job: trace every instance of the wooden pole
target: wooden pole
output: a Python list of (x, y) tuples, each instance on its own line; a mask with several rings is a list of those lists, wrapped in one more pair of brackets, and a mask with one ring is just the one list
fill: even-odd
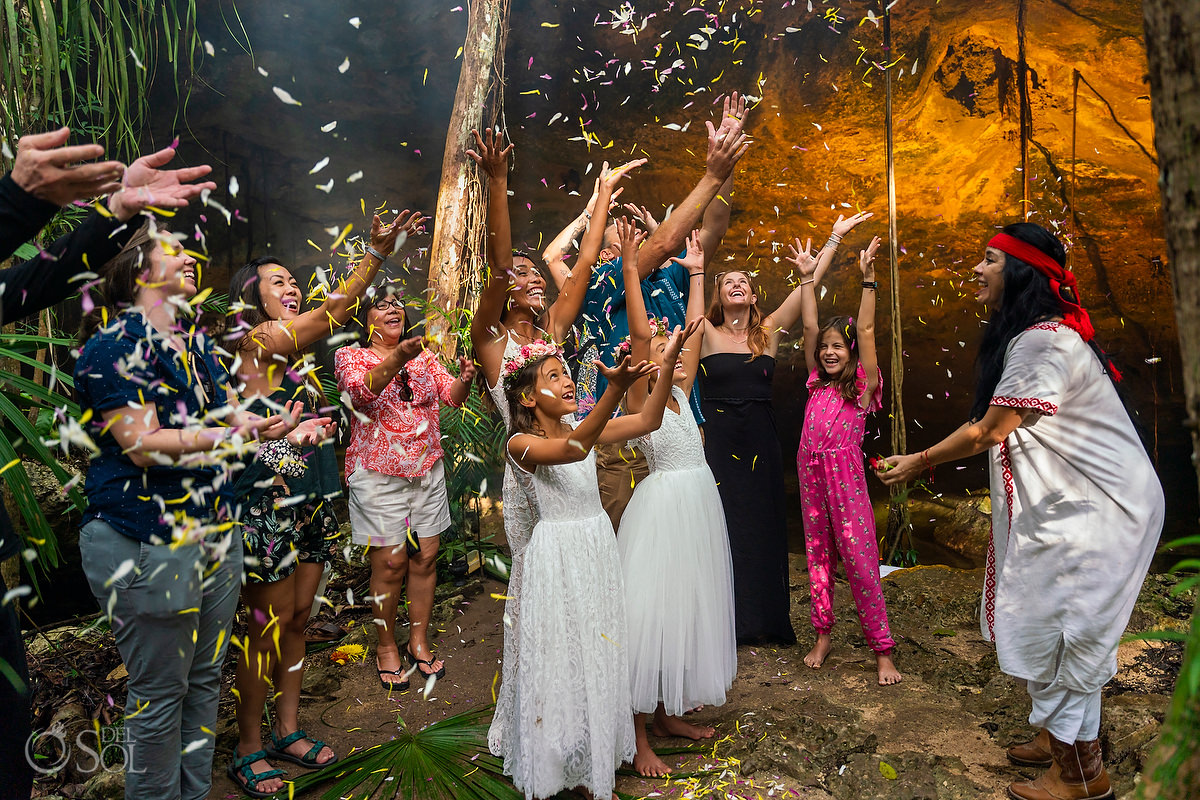
[[(451, 333), (456, 329), (454, 312), (463, 304), (463, 283), (479, 273), (482, 266), (482, 248), (472, 246), (472, 241), (482, 241), (482, 217), (472, 213), (472, 206), (477, 207), (480, 191), (474, 164), (464, 151), (473, 144), (471, 131), (482, 127), (485, 103), (498, 75), (497, 60), (503, 58), (503, 43), (508, 7), (506, 0), (473, 0), (469, 4), (468, 26), (463, 49), (463, 62), (447, 134), (431, 247), (428, 286), (429, 309), (426, 325), (427, 334), (438, 343), (445, 358), (454, 358), (458, 342)], [(497, 95), (497, 103), (503, 103), (501, 90)]]
[[(900, 303), (900, 284), (898, 262), (897, 214), (895, 184), (891, 70), (885, 70), (885, 113), (886, 169), (888, 200), (889, 287), (892, 326), (890, 378), (891, 382), (890, 418), (891, 422), (891, 453), (907, 453), (906, 423), (903, 405), (903, 388), (904, 368)], [(890, 544), (887, 561), (892, 564), (903, 539), (911, 529), (907, 505), (902, 498), (907, 490), (906, 486), (891, 486), (888, 516), (887, 539)], [(891, 61), (891, 11), (885, 6), (883, 13), (883, 34), (886, 60)]]
[(1031, 211), (1029, 160), (1029, 140), (1032, 134), (1032, 118), (1028, 88), (1028, 66), (1026, 56), (1025, 28), (1027, 0), (1019, 0), (1017, 22), (1019, 123), (1020, 137), (1020, 152), (1022, 176), (1022, 220), (1028, 219)]

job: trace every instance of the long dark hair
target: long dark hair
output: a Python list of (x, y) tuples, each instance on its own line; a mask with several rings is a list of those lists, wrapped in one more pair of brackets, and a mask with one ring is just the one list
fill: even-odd
[(846, 345), (849, 355), (848, 361), (837, 378), (832, 378), (826, 373), (824, 365), (818, 357), (817, 361), (817, 374), (823, 385), (831, 385), (837, 388), (838, 393), (848, 402), (857, 403), (861, 393), (858, 386), (857, 373), (859, 358), (857, 343), (857, 328), (852, 318), (842, 315), (831, 317), (820, 327), (815, 348), (819, 354), (819, 344), (824, 338), (826, 332), (832, 330), (837, 331)]
[(264, 265), (277, 265), (288, 269), (279, 259), (273, 256), (263, 256), (250, 261), (235, 272), (230, 281), (229, 295), (231, 308), (238, 307), (238, 312), (230, 311), (231, 315), (236, 313), (236, 322), (229, 326), (231, 338), (235, 336), (239, 337), (235, 349), (239, 350), (247, 348), (250, 344), (250, 333), (258, 326), (270, 320), (264, 306), (260, 289), (259, 268)]
[(150, 259), (154, 247), (161, 247), (160, 243), (151, 236), (149, 226), (144, 226), (139, 232), (135, 233), (121, 251), (97, 270), (104, 282), (92, 290), (93, 309), (83, 316), (77, 344), (82, 346), (100, 327), (113, 319), (117, 314), (133, 305), (138, 288), (138, 279), (150, 266)]
[[(1003, 295), (1001, 305), (992, 310), (975, 363), (977, 376), (974, 400), (969, 414), (971, 421), (978, 421), (986, 413), (1003, 372), (1005, 354), (1012, 339), (1031, 326), (1063, 315), (1061, 303), (1045, 275), (1021, 259), (1006, 253), (1003, 269)], [(1003, 232), (1036, 248), (1065, 267), (1066, 261), (1065, 249), (1055, 236), (1037, 224), (1022, 222), (1004, 226)], [(1088, 343), (1107, 370), (1109, 358), (1093, 339)]]

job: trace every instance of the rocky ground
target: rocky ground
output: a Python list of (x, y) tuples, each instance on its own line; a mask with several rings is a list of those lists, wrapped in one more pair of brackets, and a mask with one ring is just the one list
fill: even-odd
[[(792, 648), (740, 647), (738, 675), (725, 706), (699, 711), (695, 721), (716, 726), (718, 736), (702, 749), (665, 758), (684, 777), (660, 782), (621, 775), (617, 790), (632, 797), (1000, 798), (1007, 783), (1034, 774), (1007, 763), (1003, 748), (1027, 736), (1028, 699), (1016, 682), (999, 672), (993, 648), (981, 639), (976, 615), (983, 573), (923, 566), (893, 573), (884, 582), (903, 683), (889, 688), (876, 685), (873, 657), (862, 641), (846, 584), (839, 584), (834, 650), (821, 671), (810, 671), (801, 661), (811, 642), (804, 557), (792, 556), (793, 621), (802, 641)], [(435, 620), (437, 652), (447, 661), (448, 674), (425, 700), (419, 687), (389, 696), (380, 686), (371, 665), (334, 663), (329, 648), (309, 653), (301, 720), (309, 732), (333, 744), (340, 753), (390, 739), (405, 725), (415, 728), (491, 702), (501, 653), (503, 582), (473, 576), (464, 586), (440, 586)], [(1118, 796), (1129, 793), (1161, 722), (1182, 654), (1175, 643), (1135, 641), (1121, 645), (1119, 674), (1106, 689), (1101, 738)], [(1170, 598), (1171, 577), (1151, 575), (1129, 626), (1132, 631), (1186, 627), (1193, 598)], [(226, 692), (221, 708), (212, 798), (240, 797), (224, 770), (235, 740), (232, 701)], [(39, 787), (42, 797), (119, 797), (119, 782), (110, 775), (83, 785), (64, 775)], [(104, 692), (106, 679), (115, 682), (116, 703), (121, 703), (119, 659), (100, 636), (93, 656), (74, 651), (99, 677), (89, 681)], [(371, 646), (370, 616), (364, 607), (343, 608), (337, 621), (352, 626), (344, 644)], [(79, 725), (89, 715), (85, 693), (58, 716)], [(45, 642), (31, 646), (31, 662), (44, 669), (53, 661)], [(351, 571), (337, 587), (342, 594), (365, 576)], [(681, 740), (658, 740), (655, 746), (676, 747), (689, 743)], [(55, 691), (68, 698), (72, 681), (66, 680)]]

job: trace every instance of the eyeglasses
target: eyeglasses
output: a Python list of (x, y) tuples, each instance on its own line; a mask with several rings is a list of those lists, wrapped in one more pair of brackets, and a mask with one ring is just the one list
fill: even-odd
[(404, 308), (404, 303), (402, 299), (394, 296), (388, 299), (379, 300), (373, 303), (373, 308), (378, 311), (387, 311), (389, 307), (401, 310)]

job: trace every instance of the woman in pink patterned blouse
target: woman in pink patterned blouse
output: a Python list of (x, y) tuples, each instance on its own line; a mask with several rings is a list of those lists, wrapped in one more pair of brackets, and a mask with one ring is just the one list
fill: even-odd
[(340, 348), (335, 354), (335, 371), (340, 389), (352, 402), (351, 440), (346, 453), (345, 473), (349, 490), (349, 506), (353, 543), (367, 546), (371, 567), (370, 587), (379, 637), (375, 661), (384, 688), (404, 690), (409, 685), (394, 634), (400, 591), (407, 585), (411, 635), (404, 655), (422, 678), (445, 676), (444, 664), (430, 652), (428, 630), (436, 580), (435, 565), (439, 536), (451, 523), (440, 444), (439, 409), (443, 402), (459, 407), (466, 399), (476, 370), (471, 358), (459, 357), (459, 378), (453, 377), (417, 336), (406, 337), (403, 300), (386, 287), (375, 293), (376, 302), (365, 308), (363, 344)]

